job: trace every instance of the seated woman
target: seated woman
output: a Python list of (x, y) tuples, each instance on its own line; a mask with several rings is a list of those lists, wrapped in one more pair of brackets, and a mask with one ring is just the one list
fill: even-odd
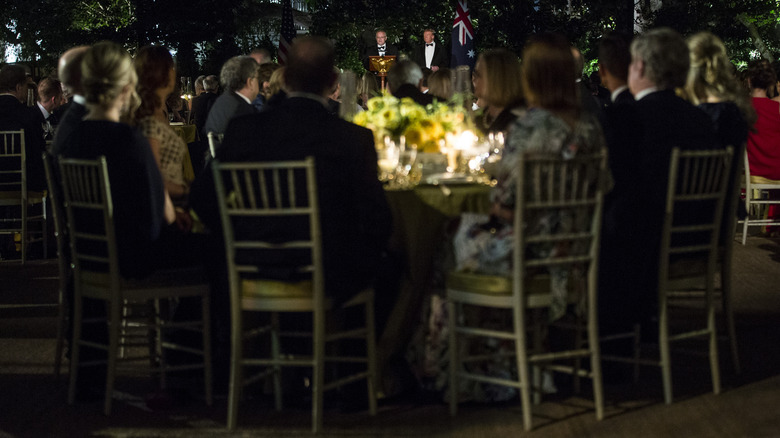
[[(508, 275), (512, 272), (513, 222), (516, 194), (523, 188), (517, 186), (515, 178), (519, 157), (529, 152), (555, 154), (563, 160), (580, 153), (594, 152), (606, 146), (598, 121), (591, 115), (581, 110), (575, 75), (574, 61), (567, 41), (560, 35), (541, 35), (530, 41), (523, 53), (523, 66), (521, 78), (528, 108), (510, 127), (497, 177), (497, 184), (490, 194), (493, 205), (489, 222), (484, 215), (464, 215), (453, 243), (457, 269), (496, 275)], [(564, 314), (569, 273), (565, 268), (550, 269), (553, 303), (550, 309), (550, 319), (556, 319)], [(554, 211), (537, 218), (526, 226), (547, 229), (567, 226), (567, 221)], [(491, 376), (509, 375), (512, 360), (476, 371)], [(478, 393), (496, 400), (506, 400), (514, 394), (514, 390), (504, 389), (491, 395), (492, 385), (488, 385)], [(506, 349), (508, 353), (514, 348), (512, 344), (495, 340), (479, 347), (483, 350)], [(542, 254), (550, 248), (528, 246), (525, 251)], [(488, 321), (500, 321), (500, 316), (491, 314)], [(484, 314), (477, 317), (485, 321), (488, 316)], [(520, 183), (528, 184), (530, 180)]]
[(128, 277), (143, 277), (155, 269), (155, 245), (160, 239), (165, 226), (174, 222), (176, 217), (173, 205), (165, 190), (157, 164), (148, 142), (140, 132), (119, 120), (138, 106), (138, 99), (135, 89), (137, 78), (130, 55), (120, 46), (112, 42), (102, 42), (94, 45), (86, 52), (82, 65), (82, 80), (87, 110), (85, 118), (65, 141), (61, 156), (67, 158), (82, 158), (93, 159), (101, 155), (106, 157), (114, 206), (115, 220), (121, 275)]
[(520, 63), (516, 55), (507, 49), (493, 49), (480, 54), (472, 74), (472, 81), (474, 89), (474, 95), (483, 114), (477, 119), (477, 127), (485, 133), (505, 133), (517, 116), (512, 111), (523, 106), (523, 92), (520, 82), (521, 72)]
[(752, 131), (748, 134), (747, 151), (751, 176), (760, 176), (772, 180), (780, 180), (780, 102), (776, 99), (780, 98), (770, 99), (767, 95), (768, 90), (774, 87), (776, 81), (775, 74), (769, 62), (765, 60), (755, 60), (748, 65), (748, 82), (752, 98), (752, 104), (756, 112), (757, 118)]
[(138, 80), (137, 90), (142, 102), (135, 113), (135, 122), (148, 141), (156, 158), (167, 189), (171, 197), (178, 206), (186, 203), (191, 183), (183, 179), (183, 161), (187, 151), (187, 146), (171, 127), (165, 109), (165, 103), (167, 98), (175, 88), (175, 80), (176, 74), (173, 60), (168, 50), (161, 46), (146, 46), (137, 53), (134, 62)]

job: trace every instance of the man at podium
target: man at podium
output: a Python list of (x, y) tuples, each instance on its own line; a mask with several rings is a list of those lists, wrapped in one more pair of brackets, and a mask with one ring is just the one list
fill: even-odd
[(399, 51), (395, 46), (387, 42), (387, 35), (385, 31), (380, 29), (375, 33), (376, 41), (376, 45), (368, 46), (362, 56), (363, 63), (366, 70), (370, 70), (370, 65), (369, 56), (399, 56)]

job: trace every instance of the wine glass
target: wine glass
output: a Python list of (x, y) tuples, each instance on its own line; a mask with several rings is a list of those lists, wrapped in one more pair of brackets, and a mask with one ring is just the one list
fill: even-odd
[(397, 167), (400, 156), (400, 144), (398, 144), (388, 136), (385, 136), (384, 140), (384, 144), (379, 147), (377, 151), (378, 159), (378, 165), (380, 172), (380, 181), (389, 181), (393, 179), (393, 173)]
[[(418, 151), (417, 145), (405, 145), (401, 149), (398, 164), (395, 171), (396, 173), (396, 180), (400, 188), (401, 187), (406, 187), (411, 185), (410, 176), (411, 171), (415, 165)], [(404, 144), (403, 137), (401, 143)]]

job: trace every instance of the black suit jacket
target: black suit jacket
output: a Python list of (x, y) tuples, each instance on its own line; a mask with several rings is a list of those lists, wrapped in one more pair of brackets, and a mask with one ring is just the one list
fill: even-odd
[(45, 143), (40, 122), (34, 118), (32, 111), (12, 95), (1, 95), (0, 100), (0, 131), (25, 129), (25, 147), (27, 178), (27, 189), (37, 191), (43, 191), (46, 187), (46, 182), (42, 158), (42, 154), (45, 150)]
[[(316, 159), (317, 183), (320, 206), (326, 288), (327, 293), (338, 300), (345, 299), (370, 284), (375, 274), (379, 257), (391, 230), (391, 214), (381, 185), (377, 178), (377, 157), (371, 131), (342, 120), (330, 114), (322, 103), (305, 97), (289, 97), (276, 106), (259, 113), (237, 117), (231, 121), (215, 158), (223, 162), (242, 162), (288, 160), (299, 160), (311, 155)], [(221, 228), (211, 172), (208, 168), (193, 184), (190, 199), (191, 205), (206, 225), (221, 236)], [(296, 234), (308, 228), (287, 221), (282, 223), (267, 220), (247, 227), (242, 231), (258, 235)], [(279, 274), (278, 259), (268, 260), (253, 260), (263, 271), (261, 275), (275, 277)], [(299, 260), (287, 260), (289, 264)]]
[(236, 93), (231, 91), (226, 91), (216, 99), (209, 112), (201, 133), (204, 138), (206, 137), (208, 132), (224, 133), (230, 119), (242, 115), (251, 114), (257, 112), (254, 106), (247, 102), (240, 96)]
[(424, 106), (429, 104), (433, 102), (434, 98), (432, 95), (422, 93), (416, 86), (409, 84), (404, 84), (399, 87), (393, 94), (396, 98), (401, 99), (407, 97), (411, 98), (417, 103)]
[[(449, 66), (446, 52), (444, 46), (438, 42), (435, 42), (434, 51), (431, 63), (431, 66), (436, 66), (440, 68), (447, 67)], [(413, 52), (411, 60), (417, 63), (422, 68), (427, 68), (425, 60), (425, 45), (424, 43), (417, 46)]]
[[(671, 89), (652, 93), (633, 103), (611, 106), (609, 122), (621, 131), (610, 139), (610, 167), (613, 171), (615, 183), (613, 190), (605, 199), (599, 279), (600, 325), (627, 327), (634, 321), (647, 321), (654, 314), (657, 301), (657, 283), (660, 234), (662, 229), (671, 150), (676, 147), (685, 150), (699, 150), (719, 147), (710, 119), (705, 113), (679, 97)], [(684, 212), (675, 218), (684, 221), (686, 214), (696, 212)], [(626, 320), (612, 325), (614, 318)]]
[(205, 92), (192, 99), (192, 115), (194, 119), (197, 131), (201, 135), (204, 126), (205, 126), (208, 114), (215, 102), (219, 96), (215, 93), (209, 92)]
[[(369, 71), (369, 56), (379, 56), (378, 47), (375, 43), (373, 46), (367, 47), (362, 55), (363, 64), (365, 69)], [(399, 51), (397, 47), (387, 42), (386, 44), (385, 56), (399, 56)]]

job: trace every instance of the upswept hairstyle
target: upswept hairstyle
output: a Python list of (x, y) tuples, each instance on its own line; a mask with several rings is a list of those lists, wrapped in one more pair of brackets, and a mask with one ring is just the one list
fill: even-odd
[(751, 89), (768, 89), (775, 85), (776, 81), (776, 74), (768, 60), (761, 59), (751, 61), (748, 65), (747, 76)]
[(700, 32), (687, 39), (690, 52), (690, 67), (685, 88), (688, 99), (695, 105), (705, 102), (712, 96), (720, 101), (730, 101), (736, 104), (749, 126), (755, 122), (756, 116), (755, 111), (746, 92), (735, 76), (735, 70), (729, 59), (725, 45), (718, 37), (709, 32)]
[(104, 108), (110, 107), (121, 94), (126, 86), (130, 86), (131, 92), (127, 112), (132, 113), (139, 104), (139, 100), (135, 90), (137, 78), (132, 59), (125, 49), (112, 41), (103, 41), (94, 45), (85, 52), (81, 64), (83, 93), (87, 106), (96, 106)]
[(428, 79), (429, 94), (438, 99), (445, 101), (450, 99), (453, 94), (453, 83), (454, 71), (448, 68), (442, 68), (432, 73)]
[(169, 86), (170, 76), (170, 70), (174, 68), (174, 61), (168, 49), (162, 46), (145, 46), (137, 52), (134, 63), (138, 78), (137, 91), (141, 100), (141, 104), (135, 115), (136, 120), (149, 116), (162, 107), (165, 102), (162, 102), (157, 94), (158, 89)]
[[(514, 53), (506, 49), (491, 49), (482, 53), (477, 61), (481, 68), (476, 74), (479, 74), (485, 83), (484, 90), (484, 95), (480, 97), (490, 105), (501, 107), (509, 107), (514, 106), (522, 102), (524, 98), (523, 87), (520, 80), (521, 74), (521, 67), (520, 62)], [(574, 68), (572, 63), (571, 72)]]
[(523, 54), (522, 83), (528, 105), (542, 108), (548, 110), (568, 123), (572, 126), (579, 116), (580, 108), (579, 88), (576, 83), (575, 70), (575, 61), (569, 44), (563, 36), (556, 34), (543, 34), (531, 38), (524, 49)]
[(631, 45), (632, 60), (638, 59), (644, 61), (645, 75), (661, 89), (674, 89), (685, 85), (690, 63), (688, 46), (682, 36), (677, 32), (669, 28), (658, 28), (636, 36)]

